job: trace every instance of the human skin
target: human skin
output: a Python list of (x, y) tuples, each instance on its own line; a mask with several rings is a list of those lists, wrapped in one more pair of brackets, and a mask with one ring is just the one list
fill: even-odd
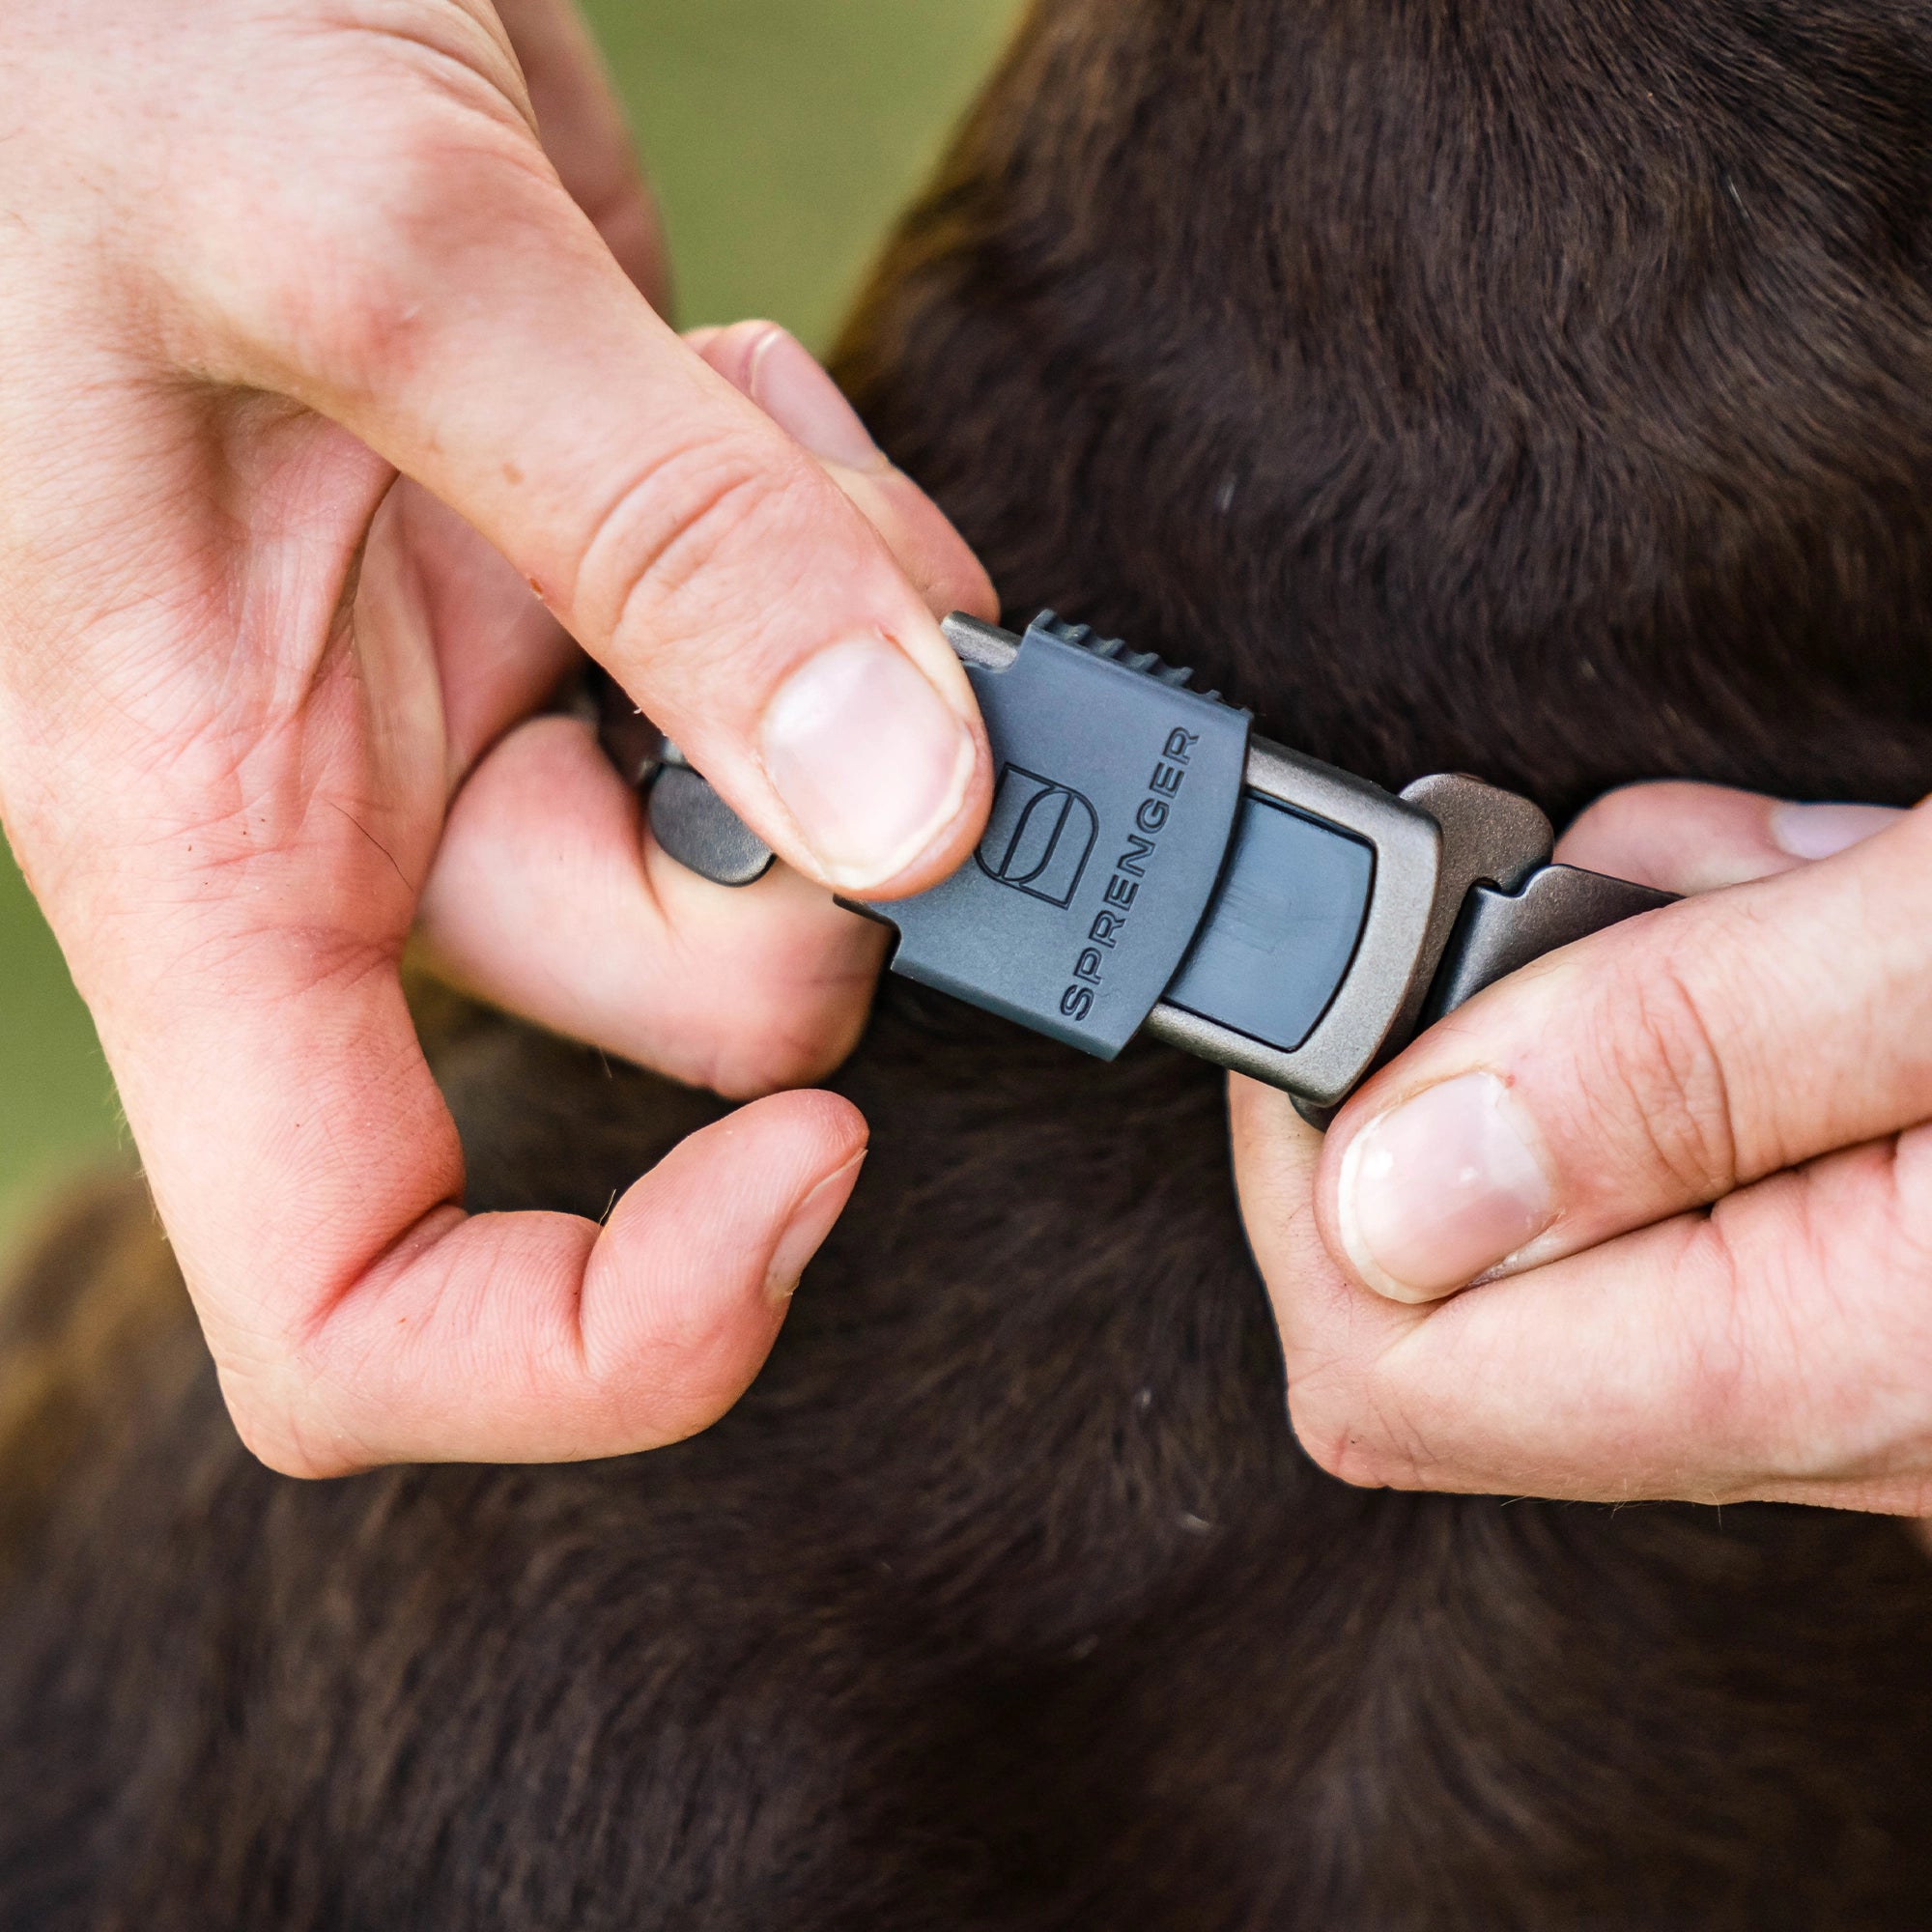
[(1399, 1487), (1592, 1498), (1781, 1499), (1925, 1516), (1932, 1503), (1932, 810), (1806, 806), (1677, 782), (1614, 793), (1582, 815), (1558, 851), (1568, 861), (1693, 895), (1573, 946), (1488, 990), (1413, 1045), (1352, 1097), (1323, 1141), (1278, 1095), (1236, 1080), (1232, 1110), (1243, 1212), (1282, 1329), (1293, 1426), (1316, 1460), (1350, 1482)]
[[(863, 1024), (878, 941), (822, 888), (896, 895), (944, 876), (972, 847), (988, 796), (984, 734), (935, 611), (994, 609), (986, 579), (936, 509), (888, 465), (803, 350), (766, 324), (681, 340), (646, 300), (666, 286), (659, 231), (582, 22), (551, 0), (15, 0), (0, 46), (0, 816), (97, 1021), (133, 1135), (244, 1439), (276, 1469), (319, 1477), (396, 1460), (544, 1460), (637, 1451), (697, 1430), (732, 1402), (765, 1356), (800, 1270), (843, 1206), (865, 1150), (864, 1121), (828, 1094), (771, 1094), (835, 1065)], [(419, 914), (425, 946), (470, 985), (556, 1028), (753, 1102), (643, 1176), (600, 1226), (563, 1215), (466, 1216), (461, 1150), (406, 1012), (399, 962)], [(604, 664), (788, 863), (735, 895), (680, 873), (640, 838), (637, 806), (581, 724), (539, 712), (582, 647)]]

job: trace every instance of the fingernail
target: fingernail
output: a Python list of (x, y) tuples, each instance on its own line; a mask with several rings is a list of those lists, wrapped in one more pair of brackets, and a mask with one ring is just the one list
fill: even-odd
[(884, 468), (886, 460), (841, 391), (810, 354), (790, 334), (775, 328), (759, 345), (754, 355), (751, 391), (753, 400), (801, 444), (822, 460), (859, 469)]
[(1390, 1298), (1410, 1303), (1434, 1300), (1467, 1284), (1515, 1253), (1548, 1226), (1555, 1214), (1554, 1192), (1534, 1146), (1534, 1132), (1503, 1081), (1486, 1072), (1450, 1079), (1381, 1116), (1354, 1140), (1345, 1157), (1339, 1199), (1340, 1231), (1350, 1257), (1369, 1286)]
[(773, 1299), (781, 1302), (791, 1300), (804, 1272), (842, 1212), (866, 1157), (863, 1151), (813, 1187), (800, 1204), (774, 1250), (766, 1273), (766, 1291)]
[(849, 889), (884, 885), (918, 858), (958, 814), (974, 771), (976, 745), (961, 721), (902, 651), (875, 636), (829, 646), (808, 661), (780, 689), (764, 715), (761, 748), (768, 776), (797, 822), (827, 882)]
[(1832, 857), (1890, 827), (1906, 814), (1895, 809), (1855, 804), (1810, 804), (1781, 803), (1771, 813), (1770, 827), (1774, 842), (1788, 855), (1806, 861)]

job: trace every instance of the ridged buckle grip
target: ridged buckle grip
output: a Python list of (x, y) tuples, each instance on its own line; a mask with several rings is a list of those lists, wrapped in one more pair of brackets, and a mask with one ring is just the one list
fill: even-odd
[(893, 970), (1107, 1060), (1137, 1034), (1179, 969), (1216, 886), (1239, 802), (1247, 759), (1249, 721), (1245, 714), (1184, 688), (1185, 675), (1063, 627), (1047, 612), (1013, 649), (1006, 634), (982, 635), (966, 667), (995, 753), (995, 794), (987, 830), (972, 861), (923, 895), (857, 908), (897, 929)]

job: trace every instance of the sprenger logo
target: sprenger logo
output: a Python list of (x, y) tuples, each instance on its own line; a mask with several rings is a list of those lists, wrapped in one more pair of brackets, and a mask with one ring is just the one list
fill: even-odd
[(1102, 906), (1091, 925), (1088, 944), (1079, 954), (1071, 982), (1065, 988), (1059, 1003), (1063, 1015), (1077, 1023), (1089, 1019), (1105, 978), (1109, 957), (1118, 948), (1136, 900), (1147, 881), (1147, 868), (1182, 789), (1198, 734), (1176, 728), (1169, 733), (1135, 815), (1134, 829), (1104, 888)]
[(1080, 793), (1050, 779), (1011, 764), (1002, 769), (987, 831), (976, 855), (981, 870), (992, 880), (1062, 909), (1070, 904), (1097, 838), (1097, 819), (1092, 803)]

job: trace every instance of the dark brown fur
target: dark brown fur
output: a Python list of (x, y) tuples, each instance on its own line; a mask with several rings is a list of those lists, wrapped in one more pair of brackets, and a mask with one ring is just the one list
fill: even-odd
[[(1102, 1067), (897, 983), (841, 1084), (874, 1122), (873, 1162), (756, 1388), (722, 1426), (676, 1451), (587, 1468), (402, 1470), (315, 1489), (269, 1477), (237, 1445), (139, 1198), (100, 1199), (45, 1250), (0, 1332), (0, 1927), (66, 1928), (980, 1928), (1397, 1929), (1924, 1927), (1932, 1915), (1932, 1572), (1895, 1524), (1801, 1510), (1600, 1509), (1350, 1492), (1316, 1472), (1287, 1433), (1273, 1335), (1233, 1208), (1217, 1080), (1155, 1048)], [(1459, 766), (1531, 791), (1559, 814), (1624, 778), (1684, 773), (1794, 794), (1911, 800), (1932, 783), (1932, 15), (1918, 6), (1743, 0), (1045, 0), (862, 305), (840, 370), (888, 445), (953, 512), (1019, 615), (1046, 601), (1203, 668), (1284, 740), (1390, 781)], [(473, 1013), (438, 1029), (478, 1205), (596, 1211), (711, 1103)]]

